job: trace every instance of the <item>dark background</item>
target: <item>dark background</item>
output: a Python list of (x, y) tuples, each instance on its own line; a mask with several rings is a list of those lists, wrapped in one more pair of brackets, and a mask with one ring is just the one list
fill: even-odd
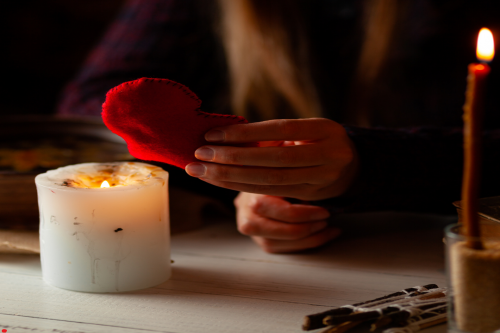
[(92, 48), (99, 40), (119, 10), (124, 0), (17, 0), (15, 1), (3, 1), (0, 10), (0, 25), (2, 48), (0, 59), (2, 78), (0, 101), (0, 115), (51, 114), (55, 112), (55, 107), (61, 90), (66, 82), (73, 77)]
[[(91, 50), (98, 42), (126, 0), (17, 0), (15, 1), (3, 1), (0, 10), (0, 39), (2, 47), (0, 54), (2, 81), (0, 88), (0, 115), (53, 114), (62, 89), (66, 82), (74, 76)], [(491, 0), (468, 1), (464, 0), (436, 1), (436, 6), (449, 15), (439, 18), (442, 24), (457, 30), (452, 35), (461, 41), (450, 40), (450, 45), (463, 44), (463, 56), (428, 53), (425, 59), (432, 71), (441, 72), (442, 57), (449, 58), (444, 62), (448, 67), (453, 66), (460, 69), (454, 81), (458, 88), (451, 94), (456, 102), (450, 110), (456, 120), (455, 126), (461, 126), (460, 110), (463, 104), (466, 81), (467, 63), (475, 62), (475, 51), (477, 32), (481, 26), (489, 26), (495, 35), (500, 35), (499, 5)], [(500, 74), (494, 69), (489, 78), (486, 106), (486, 116), (485, 127), (496, 128), (500, 122), (500, 96), (497, 92), (500, 87)], [(493, 69), (500, 59), (498, 55), (491, 65)]]

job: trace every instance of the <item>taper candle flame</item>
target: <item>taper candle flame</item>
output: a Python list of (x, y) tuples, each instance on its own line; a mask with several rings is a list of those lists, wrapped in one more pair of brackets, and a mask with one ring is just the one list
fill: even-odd
[(109, 184), (106, 180), (102, 182), (101, 187), (102, 188), (109, 188), (110, 186)]
[(491, 62), (493, 59), (495, 51), (494, 50), (494, 41), (492, 33), (488, 28), (482, 28), (479, 33), (477, 43), (477, 47), (476, 54), (479, 61), (484, 62)]

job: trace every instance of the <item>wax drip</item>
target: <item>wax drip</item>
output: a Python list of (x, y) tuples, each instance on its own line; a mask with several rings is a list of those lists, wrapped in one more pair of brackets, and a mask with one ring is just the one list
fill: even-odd
[[(119, 276), (120, 266), (122, 259), (120, 260), (116, 260), (115, 263), (115, 287), (116, 291), (119, 291)], [(120, 233), (116, 236), (118, 236), (118, 242), (114, 255), (115, 258), (119, 258), (121, 250), (123, 239), (124, 233)], [(118, 228), (122, 230), (124, 229)]]
[[(93, 232), (96, 224), (96, 219), (95, 208), (92, 212), (92, 220), (89, 230), (78, 230), (72, 234), (76, 236), (77, 240), (81, 240), (77, 237), (81, 234), (88, 240), (87, 252), (90, 258), (91, 272), (91, 278), (92, 284), (98, 284), (98, 278), (100, 270), (100, 262), (103, 260), (112, 260), (114, 263), (114, 282), (116, 291), (119, 291), (119, 278), (121, 262), (128, 257), (129, 253), (123, 253), (123, 236), (124, 238), (123, 228), (118, 228), (110, 230), (116, 235), (111, 241), (114, 246), (114, 249), (112, 253), (100, 250), (96, 239), (103, 235), (102, 234)], [(75, 224), (77, 228), (88, 227), (88, 224), (84, 223)]]

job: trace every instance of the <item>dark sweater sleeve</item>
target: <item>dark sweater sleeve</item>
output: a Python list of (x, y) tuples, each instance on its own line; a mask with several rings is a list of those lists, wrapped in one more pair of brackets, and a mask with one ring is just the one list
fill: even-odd
[[(442, 213), (454, 213), (452, 201), (460, 200), (463, 164), (463, 137), (461, 129), (424, 128), (402, 129), (372, 129), (345, 127), (358, 150), (361, 168), (358, 179), (350, 193), (343, 197), (314, 202), (326, 207), (333, 212), (358, 212), (390, 210)], [(500, 175), (495, 169), (500, 162), (500, 130), (486, 131), (483, 138), (483, 149), (481, 197), (499, 195)]]
[(197, 21), (193, 9), (193, 0), (129, 0), (119, 14), (106, 33), (101, 41), (89, 56), (76, 78), (68, 84), (62, 94), (58, 109), (58, 114), (100, 116), (106, 92), (113, 87), (123, 82), (143, 77), (167, 77), (175, 80), (181, 68), (185, 68), (186, 57), (184, 48), (197, 26)]

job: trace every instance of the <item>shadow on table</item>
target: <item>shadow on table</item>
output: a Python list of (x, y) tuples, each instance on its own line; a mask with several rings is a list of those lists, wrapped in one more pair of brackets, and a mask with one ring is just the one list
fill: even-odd
[(321, 247), (301, 252), (284, 254), (268, 254), (263, 251), (247, 237), (238, 233), (234, 221), (230, 220), (224, 221), (220, 220), (216, 225), (207, 225), (198, 230), (177, 236), (173, 241), (174, 254), (197, 254), (209, 258), (229, 258), (233, 260), (261, 261), (307, 265), (364, 271), (385, 270), (391, 273), (404, 274), (408, 273), (428, 275), (437, 271), (442, 272), (444, 268), (444, 258), (442, 238), (444, 226), (456, 222), (456, 216), (445, 216), (409, 213), (382, 212), (372, 213), (340, 215), (333, 218), (331, 224), (340, 228), (344, 232), (340, 237)]
[(444, 261), (443, 230), (446, 225), (456, 223), (458, 217), (450, 216), (388, 212), (356, 214), (338, 216), (332, 224), (339, 227), (342, 231), (342, 235), (337, 239), (322, 247), (297, 253), (291, 255), (295, 261), (300, 261), (317, 264), (330, 264), (336, 267), (365, 270), (384, 270), (389, 272), (427, 275), (432, 272), (444, 273)]
[(344, 236), (353, 237), (357, 237), (365, 235), (383, 234), (391, 232), (418, 230), (438, 229), (443, 230), (446, 225), (456, 223), (457, 219), (457, 215), (447, 215), (421, 214), (406, 212), (374, 212), (370, 213), (346, 214), (336, 216), (330, 223), (342, 229)]

